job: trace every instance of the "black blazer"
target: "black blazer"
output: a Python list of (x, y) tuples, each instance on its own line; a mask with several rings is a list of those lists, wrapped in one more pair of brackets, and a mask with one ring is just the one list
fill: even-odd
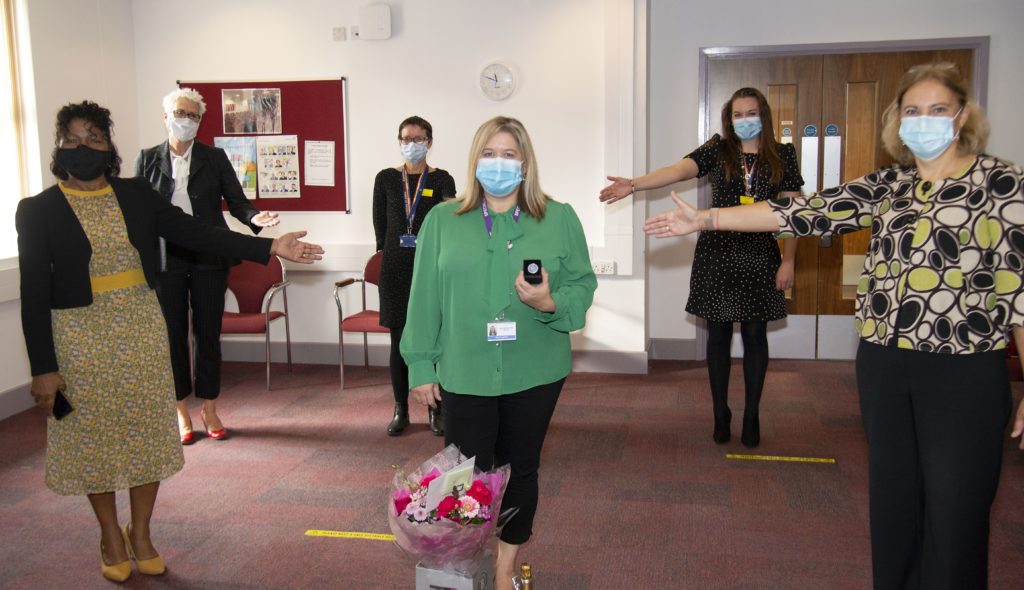
[[(18, 238), (22, 325), (33, 376), (58, 370), (52, 334), (51, 310), (89, 306), (93, 301), (89, 267), (92, 251), (91, 245), (80, 223), (59, 187), (55, 185), (34, 196), (20, 200), (16, 215)], [(195, 250), (218, 252), (262, 263), (269, 261), (272, 239), (252, 237), (203, 224), (159, 196), (144, 179), (109, 178), (125, 222), (130, 243), (138, 250), (147, 283), (154, 289), (160, 262), (158, 237)]]
[[(246, 197), (224, 150), (195, 141), (192, 148), (187, 189), (195, 218), (205, 224), (228, 229), (222, 212), (221, 201), (222, 197), (227, 203), (232, 216), (250, 227), (254, 233), (259, 233), (262, 228), (251, 223), (251, 218), (259, 213)], [(174, 188), (169, 141), (158, 145), (141, 151), (134, 165), (134, 175), (144, 177), (170, 203)], [(167, 244), (167, 270), (186, 269), (194, 266), (205, 269), (226, 269), (238, 261), (215, 253), (199, 253), (171, 244)]]

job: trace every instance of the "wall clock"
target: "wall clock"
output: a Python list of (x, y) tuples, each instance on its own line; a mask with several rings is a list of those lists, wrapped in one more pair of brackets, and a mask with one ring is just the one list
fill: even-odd
[(507, 64), (496, 62), (484, 66), (481, 72), (479, 80), (480, 87), (485, 96), (493, 100), (503, 100), (509, 97), (513, 92), (515, 88), (515, 79), (512, 70)]

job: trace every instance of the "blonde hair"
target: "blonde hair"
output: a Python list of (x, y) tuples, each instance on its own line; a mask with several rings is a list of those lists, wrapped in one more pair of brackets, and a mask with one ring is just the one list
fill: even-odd
[(477, 163), (487, 143), (496, 135), (503, 132), (510, 134), (516, 142), (523, 159), (523, 180), (518, 189), (517, 205), (538, 221), (544, 218), (547, 202), (550, 197), (541, 190), (535, 154), (530, 138), (522, 123), (515, 118), (500, 116), (491, 119), (482, 124), (474, 136), (469, 153), (467, 179), (465, 192), (457, 197), (457, 201), (461, 203), (455, 214), (460, 215), (475, 210), (484, 198), (484, 191), (476, 176)]
[(164, 113), (170, 116), (176, 108), (176, 103), (179, 98), (183, 98), (197, 104), (199, 108), (199, 115), (201, 116), (205, 114), (207, 106), (201, 94), (197, 91), (191, 88), (177, 88), (166, 95), (165, 95), (162, 101)]
[(947, 62), (917, 65), (909, 69), (900, 81), (896, 97), (883, 113), (882, 141), (887, 151), (901, 164), (908, 165), (915, 163), (913, 154), (901, 140), (899, 134), (903, 98), (906, 92), (916, 84), (925, 80), (934, 80), (942, 84), (954, 94), (958, 101), (961, 109), (966, 108), (966, 119), (961, 118), (962, 122), (957, 139), (957, 150), (962, 155), (975, 155), (984, 151), (990, 131), (990, 126), (981, 106), (969, 98), (967, 84), (955, 65)]

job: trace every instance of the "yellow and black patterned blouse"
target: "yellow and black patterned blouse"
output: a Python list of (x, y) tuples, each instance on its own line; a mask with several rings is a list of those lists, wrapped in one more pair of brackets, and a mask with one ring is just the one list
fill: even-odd
[(1024, 324), (1024, 193), (1022, 168), (982, 154), (962, 173), (934, 184), (918, 179), (915, 168), (896, 167), (879, 170), (855, 180), (808, 197), (769, 201), (780, 225), (780, 238), (850, 232), (871, 227), (871, 240), (857, 288), (856, 327), (862, 339), (875, 343), (928, 352), (964, 354), (1005, 348), (1008, 329)]

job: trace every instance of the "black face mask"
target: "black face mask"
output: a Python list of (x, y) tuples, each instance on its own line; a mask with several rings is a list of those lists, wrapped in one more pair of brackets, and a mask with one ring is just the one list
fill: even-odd
[(104, 174), (111, 162), (111, 152), (97, 150), (84, 145), (80, 145), (73, 149), (57, 149), (56, 163), (76, 179), (86, 181), (98, 178)]

